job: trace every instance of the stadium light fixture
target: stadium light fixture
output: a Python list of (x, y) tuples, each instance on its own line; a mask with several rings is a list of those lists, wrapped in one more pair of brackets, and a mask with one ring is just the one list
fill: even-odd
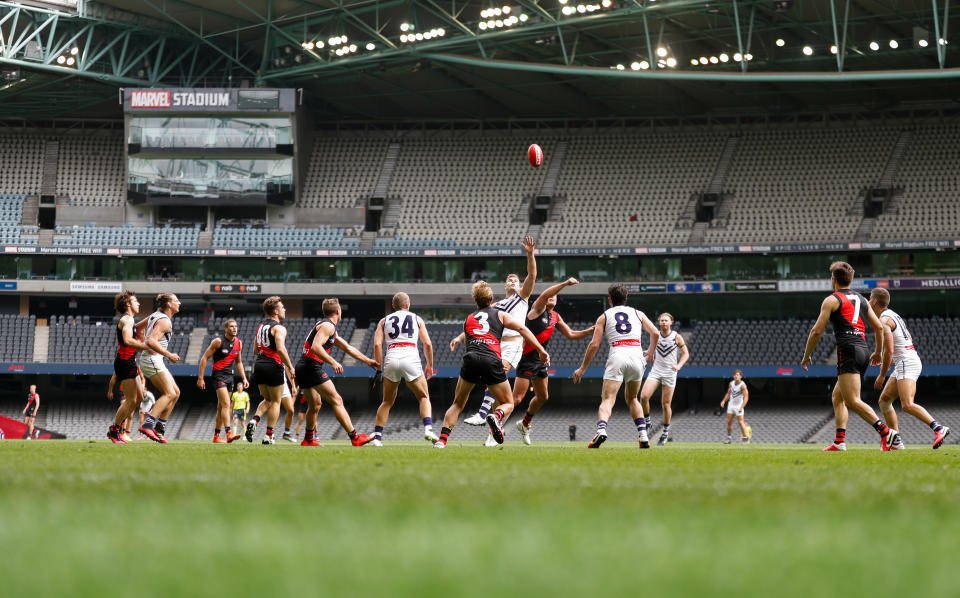
[(938, 41), (941, 46), (945, 46), (948, 45), (949, 41), (944, 38), (939, 38), (939, 40)]
[(640, 70), (640, 63), (635, 61), (636, 62), (632, 62), (630, 66), (632, 70), (636, 71)]
[(666, 62), (667, 66), (671, 68), (675, 68), (677, 65), (677, 60), (673, 57), (667, 57)]
[(705, 65), (708, 64), (709, 60), (705, 57), (703, 56), (699, 58), (699, 62), (701, 65)]
[(522, 22), (526, 22), (529, 18), (527, 14), (523, 13), (521, 13), (519, 17), (519, 20)]
[(603, 8), (610, 8), (612, 5), (612, 0), (602, 0), (601, 4)]
[(65, 64), (66, 61), (66, 57), (62, 55), (60, 56), (58, 56), (56, 60), (58, 64), (62, 65)]
[(709, 57), (709, 61), (710, 63), (715, 65), (719, 63), (719, 61), (718, 57), (714, 56)]
[(408, 23), (405, 22), (400, 24), (400, 29), (402, 32), (406, 32), (412, 29), (413, 27)]
[(741, 53), (738, 52), (734, 54), (733, 58), (735, 62), (741, 62), (743, 58)]
[(784, 47), (785, 45), (785, 40), (781, 39), (783, 38), (777, 38), (775, 42), (778, 47)]
[(78, 47), (72, 47), (70, 51), (70, 53), (72, 56), (76, 56), (77, 55), (79, 51)]
[(811, 56), (814, 52), (812, 47), (810, 46), (804, 46), (802, 50), (803, 54), (807, 56)]
[(879, 46), (878, 42), (874, 41), (870, 41), (869, 48), (874, 51), (878, 51), (879, 50)]
[(640, 62), (641, 71), (642, 70), (647, 70), (651, 67), (648, 61), (645, 60)]
[(504, 5), (501, 10), (503, 14), (509, 15), (510, 14), (512, 9), (509, 5)]
[(926, 39), (921, 39), (917, 42), (919, 47), (924, 48), (928, 47), (929, 43)]
[(622, 64), (617, 64), (616, 67), (617, 70), (621, 71), (625, 70), (625, 66)]
[(367, 51), (371, 51), (375, 50), (376, 47), (374, 43), (370, 42), (368, 42), (365, 47)]
[(71, 56), (67, 58), (66, 61), (67, 66), (73, 66), (75, 63), (75, 59)]
[(831, 45), (830, 48), (830, 52), (835, 55), (838, 53), (838, 49), (836, 45)]
[(699, 61), (695, 58), (691, 58), (690, 61), (691, 65), (693, 66), (697, 66), (699, 65)]
[(720, 53), (719, 58), (720, 62), (725, 63), (729, 62), (729, 55), (725, 53)]
[(585, 5), (581, 4), (578, 4), (576, 8), (577, 12), (581, 13), (581, 14), (585, 13), (587, 9)]
[(752, 61), (754, 57), (751, 53), (747, 53), (745, 54), (744, 55), (744, 59), (748, 62)]
[(892, 49), (897, 49), (899, 46), (898, 40), (892, 39), (890, 40), (889, 41), (889, 47)]
[(487, 29), (487, 25), (485, 21), (481, 21), (478, 26), (481, 30), (485, 30)]
[(561, 5), (565, 5), (567, 4), (569, 0), (558, 0)]
[(666, 48), (661, 46), (657, 48), (656, 52), (658, 57), (663, 58), (667, 56), (668, 52)]

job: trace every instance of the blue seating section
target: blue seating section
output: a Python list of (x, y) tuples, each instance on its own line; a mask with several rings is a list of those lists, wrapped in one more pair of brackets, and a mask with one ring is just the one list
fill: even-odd
[(91, 225), (62, 227), (56, 228), (53, 244), (63, 246), (102, 246), (168, 248), (196, 248), (200, 225), (192, 227), (138, 227), (134, 226), (102, 227)]
[(212, 246), (219, 248), (295, 249), (332, 248), (354, 248), (359, 246), (360, 239), (344, 239), (344, 230), (340, 228), (322, 228), (310, 229), (306, 228), (280, 229), (245, 227), (217, 227), (214, 231)]
[(23, 204), (27, 194), (21, 193), (0, 193), (0, 244), (37, 245), (37, 226), (20, 226), (22, 216)]

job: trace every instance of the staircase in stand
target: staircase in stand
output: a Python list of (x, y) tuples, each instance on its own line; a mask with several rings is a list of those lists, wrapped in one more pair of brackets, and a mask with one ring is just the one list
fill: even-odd
[(386, 198), (395, 172), (400, 153), (401, 147), (399, 142), (391, 142), (388, 147), (381, 168), (372, 196), (375, 198)]

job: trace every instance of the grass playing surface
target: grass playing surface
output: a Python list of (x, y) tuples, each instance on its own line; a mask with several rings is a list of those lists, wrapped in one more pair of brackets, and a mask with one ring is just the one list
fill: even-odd
[(607, 443), (600, 450), (586, 450), (586, 443), (508, 444), (501, 450), (462, 445), (453, 443), (443, 452), (422, 444), (392, 443), (380, 449), (327, 442), (324, 448), (175, 442), (163, 447), (146, 441), (116, 447), (105, 441), (0, 441), (0, 595), (7, 596), (327, 596), (699, 596), (956, 596), (960, 549), (960, 446), (948, 445), (936, 452), (920, 445), (898, 453), (881, 453), (878, 446), (853, 447), (846, 453), (822, 453), (819, 446), (681, 444), (640, 452), (634, 444)]

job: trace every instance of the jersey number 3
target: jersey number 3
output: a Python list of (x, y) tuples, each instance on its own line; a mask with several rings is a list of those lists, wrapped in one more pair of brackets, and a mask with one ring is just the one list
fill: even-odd
[(392, 330), (387, 335), (392, 339), (396, 339), (401, 332), (408, 337), (413, 337), (413, 329), (412, 316), (408, 314), (404, 319), (402, 324), (398, 328), (399, 318), (398, 316), (393, 316), (389, 319)]
[(480, 328), (476, 328), (471, 331), (472, 335), (480, 336), (484, 335), (489, 332), (490, 328), (488, 320), (489, 315), (485, 312), (481, 312), (474, 315), (475, 318), (480, 325)]

